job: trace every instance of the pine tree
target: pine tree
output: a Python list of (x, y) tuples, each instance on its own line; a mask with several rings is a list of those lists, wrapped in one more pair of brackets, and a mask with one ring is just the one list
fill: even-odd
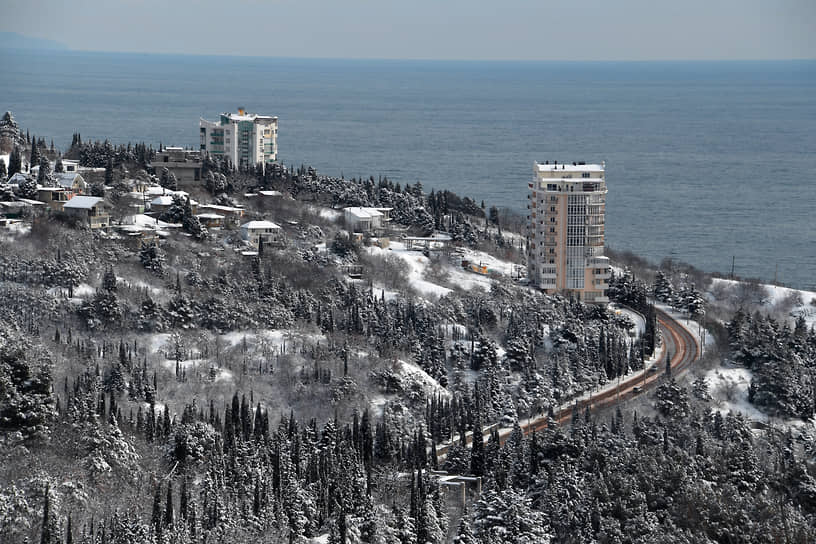
[(49, 186), (53, 180), (53, 176), (51, 170), (51, 166), (49, 161), (47, 157), (41, 156), (39, 164), (39, 169), (37, 179), (37, 183), (43, 186)]
[(61, 156), (57, 158), (54, 169), (55, 173), (64, 173), (64, 165), (62, 160)]
[(467, 507), (464, 509), (458, 526), (457, 533), (453, 541), (454, 544), (479, 544), (472, 530), (471, 526), (469, 513)]
[[(167, 494), (166, 505), (163, 523), (167, 527), (172, 527), (174, 524), (174, 511), (173, 500), (172, 485), (172, 481), (168, 481)], [(165, 408), (165, 414), (168, 412)]]
[(40, 163), (41, 156), (39, 148), (36, 141), (32, 141), (31, 145), (31, 149), (29, 161), (29, 168)]
[(22, 158), (20, 148), (15, 145), (9, 156), (8, 175), (9, 178), (13, 176), (13, 175), (22, 171)]
[(4, 159), (0, 159), (0, 181), (5, 181), (8, 177), (7, 167)]
[(24, 198), (34, 200), (38, 197), (37, 188), (37, 183), (35, 179), (29, 176), (25, 180), (19, 183), (18, 188), (18, 193), (21, 198)]
[(673, 300), (674, 294), (674, 289), (671, 283), (662, 270), (657, 272), (653, 289), (654, 297), (661, 302), (669, 303)]
[(109, 155), (105, 168), (104, 182), (105, 186), (112, 186), (114, 182), (113, 167), (112, 159)]

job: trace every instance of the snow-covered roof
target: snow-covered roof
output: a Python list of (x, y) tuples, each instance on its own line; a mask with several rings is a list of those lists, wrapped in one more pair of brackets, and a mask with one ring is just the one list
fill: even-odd
[(173, 197), (168, 195), (162, 195), (164, 196), (159, 196), (155, 198), (151, 201), (151, 205), (163, 205), (168, 206), (172, 205), (173, 201)]
[(215, 210), (233, 213), (239, 212), (243, 212), (245, 210), (242, 208), (226, 206), (211, 204), (203, 204), (199, 206), (202, 209), (206, 209)]
[(82, 209), (91, 209), (105, 200), (101, 197), (83, 196), (75, 196), (64, 204), (63, 208)]
[(269, 221), (263, 220), (257, 220), (253, 221), (250, 221), (244, 224), (239, 228), (249, 230), (260, 229), (278, 229), (282, 228), (278, 225)]
[(203, 219), (224, 219), (224, 216), (219, 214), (211, 213), (204, 213), (196, 215), (196, 217)]
[(124, 217), (123, 219), (123, 223), (147, 228), (164, 228), (173, 227), (174, 224), (164, 222), (144, 214), (136, 214)]
[(145, 194), (152, 195), (162, 195), (167, 193), (165, 188), (158, 185), (149, 185), (144, 192)]
[[(151, 205), (158, 205), (169, 206), (173, 204), (173, 200), (174, 196), (182, 196), (183, 201), (186, 194), (185, 192), (184, 195), (179, 195), (179, 193), (174, 193), (172, 194), (166, 194), (155, 198), (151, 201)], [(190, 202), (191, 205), (197, 205), (196, 201), (191, 199)]]
[(278, 191), (270, 190), (261, 190), (263, 191), (258, 191), (258, 195), (259, 194), (266, 197), (273, 197), (282, 196), (282, 193)]
[(582, 164), (562, 163), (554, 164), (552, 163), (548, 164), (536, 163), (537, 171), (542, 172), (550, 171), (579, 172), (603, 172), (605, 168), (605, 164)]
[(19, 198), (18, 201), (33, 206), (45, 206), (45, 203), (37, 200), (23, 198)]
[(343, 209), (345, 212), (359, 219), (371, 218), (376, 217), (380, 217), (384, 215), (383, 213), (376, 208), (362, 207), (348, 207)]
[(18, 172), (9, 178), (8, 183), (11, 184), (20, 184), (18, 183), (28, 180), (27, 176), (22, 173)]
[(60, 186), (68, 188), (72, 187), (77, 180), (78, 177), (81, 184), (87, 185), (81, 175), (75, 172), (70, 172), (68, 173), (58, 173), (55, 180)]

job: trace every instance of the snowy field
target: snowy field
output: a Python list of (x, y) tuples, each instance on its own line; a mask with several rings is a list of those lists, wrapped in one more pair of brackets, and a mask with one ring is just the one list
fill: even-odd
[(765, 421), (769, 418), (748, 401), (748, 391), (753, 376), (749, 369), (740, 367), (730, 368), (715, 368), (704, 375), (709, 387), (709, 391), (714, 399), (714, 405), (724, 414), (730, 411), (743, 414), (747, 418), (758, 421)]
[(752, 378), (751, 370), (741, 367), (721, 367), (709, 371), (705, 376), (715, 408), (724, 414), (730, 412), (739, 413), (748, 419), (759, 422), (776, 424), (803, 430), (807, 428), (813, 430), (816, 426), (816, 420), (803, 421), (799, 419), (795, 419), (772, 417), (766, 414), (749, 402), (748, 393)]
[[(236, 331), (217, 336), (227, 350), (239, 345), (245, 340), (253, 346), (256, 351), (268, 352), (274, 355), (295, 350), (305, 344), (323, 341), (325, 337), (321, 334), (293, 332), (288, 330), (269, 329), (258, 331)], [(169, 333), (155, 333), (143, 337), (150, 355), (159, 358), (159, 363), (168, 370), (175, 371), (176, 363), (172, 356), (174, 345), (173, 335)], [(186, 370), (198, 368), (207, 369), (214, 363), (214, 357), (202, 357), (194, 349), (190, 358), (179, 361), (179, 367)], [(215, 378), (215, 382), (234, 382), (234, 376), (232, 372), (220, 367)]]
[[(419, 251), (407, 250), (404, 242), (392, 241), (387, 249), (371, 246), (363, 249), (371, 255), (385, 256), (391, 255), (403, 260), (405, 264), (409, 285), (421, 295), (427, 298), (435, 298), (443, 296), (451, 292), (451, 288), (428, 280), (426, 274), (431, 261)], [(447, 283), (468, 290), (479, 288), (490, 290), (492, 279), (488, 276), (467, 271), (449, 262), (443, 262), (442, 266), (447, 277)], [(486, 253), (467, 249), (462, 249), (463, 258), (475, 264), (486, 266), (493, 273), (514, 277), (516, 266), (512, 263), (498, 259)], [(385, 290), (386, 299), (397, 295), (392, 291)], [(375, 292), (383, 293), (384, 287), (375, 285)]]
[[(768, 297), (764, 301), (762, 306), (770, 311), (784, 311), (792, 317), (803, 316), (809, 328), (816, 325), (816, 292), (800, 290), (767, 284), (760, 284), (768, 292)], [(727, 287), (735, 287), (740, 282), (733, 280), (715, 278), (712, 282), (712, 289)], [(797, 299), (797, 296), (801, 303), (795, 304), (789, 308), (789, 301)]]

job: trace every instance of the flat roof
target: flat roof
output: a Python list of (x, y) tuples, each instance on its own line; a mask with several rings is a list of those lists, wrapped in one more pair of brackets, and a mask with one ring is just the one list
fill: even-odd
[(240, 226), (243, 229), (257, 229), (266, 228), (278, 229), (282, 228), (278, 225), (269, 221), (263, 220), (257, 220), (253, 221), (250, 221)]
[(379, 217), (385, 215), (376, 208), (368, 207), (348, 207), (343, 210), (360, 219), (365, 218)]
[(244, 211), (244, 208), (227, 206), (212, 204), (202, 204), (198, 206), (202, 209), (206, 209), (219, 210), (223, 211), (230, 212)]
[(580, 164), (564, 163), (552, 164), (534, 162), (536, 170), (540, 172), (549, 171), (580, 172), (603, 172), (605, 168), (605, 164)]

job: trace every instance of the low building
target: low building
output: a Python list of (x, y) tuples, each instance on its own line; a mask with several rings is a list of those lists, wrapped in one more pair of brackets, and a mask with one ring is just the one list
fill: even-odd
[(80, 196), (76, 196), (67, 201), (63, 206), (63, 212), (71, 216), (77, 217), (85, 223), (92, 229), (108, 228), (110, 225), (110, 215), (109, 210), (112, 206), (101, 197)]
[(191, 183), (202, 179), (201, 173), (202, 163), (200, 151), (186, 150), (180, 147), (166, 147), (161, 151), (156, 153), (155, 157), (151, 163), (156, 175), (160, 177), (162, 169), (167, 168), (168, 171), (174, 174), (179, 183)]
[(64, 173), (73, 173), (78, 172), (79, 168), (80, 168), (79, 161), (75, 160), (66, 159), (62, 159)]
[(372, 232), (384, 228), (385, 224), (390, 221), (390, 212), (392, 208), (353, 207), (352, 207), (344, 208), (344, 215), (345, 223), (348, 229), (354, 232)]
[(202, 226), (209, 228), (216, 227), (223, 227), (225, 223), (225, 216), (219, 214), (211, 213), (201, 213), (196, 215), (200, 222)]
[(210, 204), (200, 204), (198, 208), (199, 213), (217, 214), (223, 216), (226, 224), (233, 224), (237, 225), (244, 216), (245, 211), (243, 208)]
[(74, 195), (82, 195), (87, 191), (88, 185), (83, 176), (77, 173), (69, 173), (59, 173), (54, 175), (55, 177), (56, 184), (70, 192)]
[(51, 209), (55, 211), (62, 211), (64, 204), (70, 200), (75, 195), (63, 187), (37, 187), (37, 200), (38, 200), (44, 203)]
[(248, 222), (240, 226), (241, 235), (242, 239), (247, 241), (257, 248), (261, 239), (264, 244), (276, 245), (283, 241), (283, 229), (278, 225), (269, 221), (262, 220)]

